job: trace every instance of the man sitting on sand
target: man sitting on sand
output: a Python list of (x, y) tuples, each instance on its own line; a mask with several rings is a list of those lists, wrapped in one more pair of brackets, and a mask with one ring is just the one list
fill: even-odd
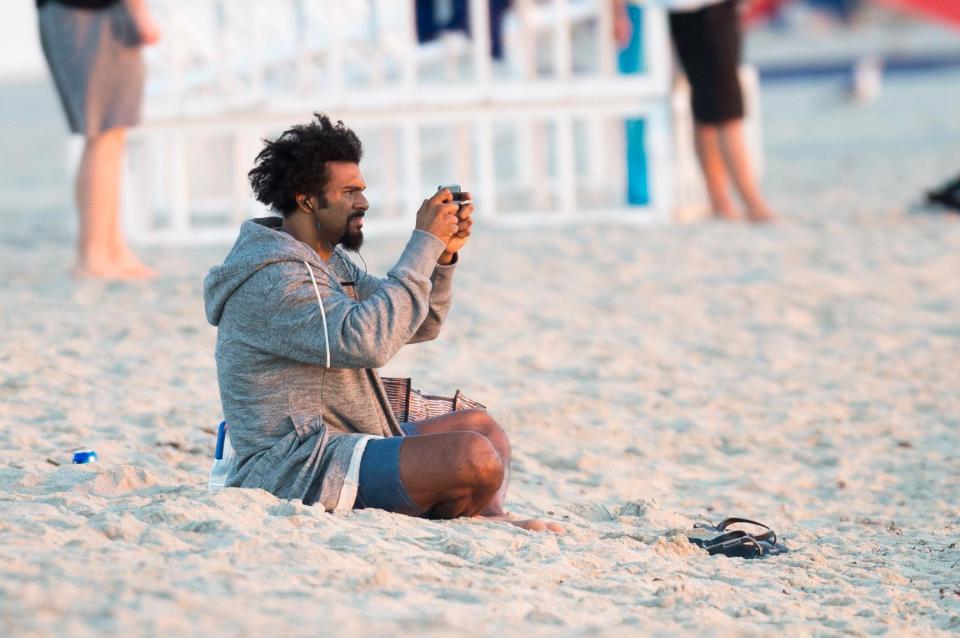
[[(246, 221), (223, 265), (212, 268), (204, 283), (206, 316), (218, 329), (216, 358), (221, 399), (237, 461), (226, 485), (266, 489), (280, 497), (321, 504), (328, 510), (369, 507), (439, 519), (473, 515), (508, 519), (503, 507), (509, 473), (510, 445), (506, 434), (484, 410), (465, 410), (414, 423), (397, 422), (377, 371), (406, 344), (436, 339), (451, 303), (452, 281), (458, 255), (469, 239), (473, 205), (459, 205), (445, 188), (422, 203), (409, 242), (384, 280), (361, 271), (345, 253), (360, 249), (367, 203), (360, 166), (362, 143), (351, 130), (318, 114), (314, 122), (293, 127), (265, 145), (249, 175), (256, 198), (281, 215)], [(536, 521), (511, 521), (528, 529), (558, 529), (555, 525)]]

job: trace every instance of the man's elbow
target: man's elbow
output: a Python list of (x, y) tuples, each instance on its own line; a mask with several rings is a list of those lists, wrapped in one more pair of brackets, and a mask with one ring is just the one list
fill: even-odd
[(384, 367), (392, 358), (392, 353), (384, 351), (378, 351), (369, 353), (365, 367), (376, 369)]
[(420, 343), (434, 340), (440, 335), (440, 325), (434, 325), (430, 326), (424, 326), (411, 338), (410, 343)]

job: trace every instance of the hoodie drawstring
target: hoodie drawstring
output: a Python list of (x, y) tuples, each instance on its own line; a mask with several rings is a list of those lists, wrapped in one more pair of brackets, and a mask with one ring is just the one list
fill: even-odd
[(326, 359), (326, 363), (325, 367), (330, 368), (331, 366), (331, 359), (329, 341), (329, 336), (327, 322), (324, 308), (322, 304), (320, 292), (312, 269), (310, 265), (307, 261), (303, 261), (307, 268), (316, 294), (318, 305), (320, 309), (324, 331)]

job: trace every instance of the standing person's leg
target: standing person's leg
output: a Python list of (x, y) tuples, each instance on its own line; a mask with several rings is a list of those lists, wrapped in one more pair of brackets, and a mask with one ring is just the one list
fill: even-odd
[(708, 30), (704, 35), (712, 52), (712, 99), (706, 106), (710, 117), (717, 125), (721, 150), (725, 167), (746, 207), (748, 219), (755, 222), (771, 221), (774, 217), (763, 198), (754, 172), (752, 168), (743, 124), (745, 111), (739, 76), (743, 39), (739, 13), (735, 2), (729, 1), (708, 8), (705, 12)]
[(462, 31), (469, 35), (471, 26), (467, 0), (453, 0), (450, 4), (451, 13), (449, 21), (443, 26), (444, 30), (455, 31)]
[(491, 0), (489, 5), (490, 17), (490, 30), (491, 52), (493, 59), (498, 60), (503, 59), (503, 38), (502, 36), (504, 15), (510, 4), (509, 0)]
[(747, 208), (749, 218), (753, 221), (768, 221), (774, 218), (763, 199), (751, 168), (743, 128), (744, 107), (738, 72), (741, 53), (742, 37), (736, 3), (732, 0), (695, 11), (670, 14), (671, 33), (680, 61), (691, 84), (691, 103), (695, 124), (695, 141), (698, 157), (712, 206), (716, 215), (728, 218), (737, 216), (728, 192), (728, 176), (732, 180)]
[(79, 218), (78, 255), (75, 271), (76, 275), (103, 278), (142, 278), (152, 276), (152, 271), (141, 263), (129, 249), (122, 235), (120, 219), (120, 193), (122, 174), (122, 161), (126, 136), (126, 128), (117, 127), (87, 138), (76, 178), (76, 202)]
[(681, 66), (690, 84), (691, 100), (691, 109), (693, 116), (694, 146), (710, 202), (712, 215), (727, 219), (734, 219), (738, 217), (729, 194), (728, 177), (721, 147), (719, 130), (714, 119), (710, 117), (712, 103), (711, 94), (713, 78), (713, 54), (707, 35), (710, 29), (709, 18), (705, 10), (686, 12), (671, 12), (669, 16), (670, 34)]
[[(122, 236), (119, 215), (120, 187), (126, 128), (139, 122), (144, 75), (144, 67), (136, 30), (141, 22), (147, 31), (143, 37), (154, 42), (159, 34), (142, 2), (130, 0), (105, 9), (89, 10), (48, 2), (38, 12), (41, 43), (71, 131), (85, 136), (85, 145), (76, 177), (75, 191), (79, 220), (78, 254), (75, 270), (76, 275), (103, 278), (143, 278), (153, 274), (130, 251)], [(132, 21), (126, 12), (128, 5), (138, 7)]]
[(436, 38), (439, 30), (436, 20), (435, 13), (435, 0), (415, 0), (415, 16), (417, 37), (419, 43), (428, 42)]
[(97, 135), (87, 137), (76, 177), (75, 190), (78, 219), (78, 241), (75, 274), (79, 276), (110, 277), (119, 276), (109, 248), (113, 239), (113, 227), (119, 206), (116, 201), (119, 178), (115, 173), (119, 170), (118, 164), (124, 137), (124, 129), (113, 129)]
[(767, 205), (762, 195), (750, 162), (750, 157), (746, 142), (742, 119), (736, 119), (725, 123), (719, 126), (719, 138), (725, 164), (742, 199), (747, 207), (747, 216), (751, 221), (760, 223), (774, 220), (775, 216)]
[(737, 219), (739, 216), (730, 197), (728, 185), (728, 174), (722, 147), (720, 126), (701, 123), (694, 121), (694, 140), (696, 153), (704, 179), (713, 215), (725, 219)]

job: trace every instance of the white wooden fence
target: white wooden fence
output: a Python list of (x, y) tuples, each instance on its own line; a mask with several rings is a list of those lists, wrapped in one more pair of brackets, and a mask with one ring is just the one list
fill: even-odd
[[(580, 221), (654, 222), (670, 219), (677, 189), (696, 177), (678, 174), (671, 88), (672, 66), (664, 13), (654, 4), (646, 6), (643, 40), (646, 74), (630, 76), (617, 75), (609, 0), (515, 0), (505, 25), (506, 61), (493, 63), (489, 54), (488, 0), (470, 0), (471, 38), (453, 33), (425, 46), (416, 44), (413, 0), (154, 0), (152, 4), (165, 28), (163, 43), (151, 52), (146, 123), (131, 134), (125, 224), (135, 241), (180, 243), (228, 241), (235, 236), (240, 220), (264, 211), (251, 197), (246, 175), (265, 138), (322, 111), (356, 129), (366, 147), (362, 165), (369, 188), (371, 231), (409, 228), (420, 201), (441, 183), (458, 182), (474, 193), (478, 216), (499, 224), (556, 224)], [(644, 118), (650, 204), (627, 207), (623, 118)]]

